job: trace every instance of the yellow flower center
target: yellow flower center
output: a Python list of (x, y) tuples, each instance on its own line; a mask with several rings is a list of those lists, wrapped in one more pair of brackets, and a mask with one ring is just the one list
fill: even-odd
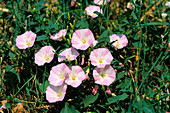
[(64, 79), (65, 75), (62, 75), (61, 79)]
[(86, 44), (86, 40), (83, 40), (82, 43), (85, 44)]
[(45, 60), (47, 61), (51, 58), (48, 57), (46, 57)]
[(62, 93), (59, 93), (57, 94), (59, 98), (60, 97), (62, 96)]
[(73, 82), (75, 79), (75, 77), (72, 77)]
[(27, 42), (26, 45), (28, 46), (32, 43), (29, 42)]
[(116, 45), (117, 46), (119, 46), (118, 42)]
[(100, 58), (99, 63), (102, 63), (102, 60)]
[(106, 75), (105, 74), (101, 74), (101, 77), (105, 77)]

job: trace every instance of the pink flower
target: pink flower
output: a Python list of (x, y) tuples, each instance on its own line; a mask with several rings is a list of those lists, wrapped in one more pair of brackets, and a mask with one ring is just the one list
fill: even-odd
[(82, 68), (79, 66), (71, 66), (70, 68), (70, 72), (68, 73), (68, 77), (65, 81), (66, 84), (67, 82), (67, 84), (72, 86), (73, 87), (78, 87), (86, 77), (84, 72)]
[(93, 71), (93, 76), (96, 84), (104, 85), (108, 86), (115, 80), (116, 76), (116, 74), (113, 68), (109, 65), (105, 66), (104, 68), (100, 68), (96, 67)]
[(67, 59), (67, 60), (71, 61), (76, 59), (79, 55), (79, 52), (75, 49), (71, 47), (71, 48), (66, 49), (58, 55), (58, 62), (60, 62)]
[(111, 94), (111, 91), (108, 85), (107, 87), (106, 94)]
[(56, 86), (61, 86), (63, 83), (65, 79), (65, 78), (67, 75), (69, 71), (69, 69), (65, 63), (61, 63), (61, 64), (56, 65), (58, 66), (53, 66), (50, 72), (50, 75), (48, 79), (51, 85)]
[(93, 95), (97, 95), (96, 94), (98, 90), (98, 86), (96, 84), (92, 91)]
[(121, 34), (114, 34), (110, 36), (110, 43), (114, 41), (115, 41), (112, 45), (112, 47), (116, 47), (117, 49), (121, 49), (127, 45), (128, 41), (125, 35)]
[(94, 13), (96, 11), (102, 14), (103, 14), (102, 8), (101, 10), (99, 6), (91, 5), (89, 6), (85, 9), (87, 13), (87, 15), (89, 15), (93, 18), (99, 17), (98, 16), (98, 15)]
[(5, 104), (4, 102), (0, 108), (0, 110), (6, 109)]
[(60, 41), (62, 38), (62, 36), (66, 36), (67, 31), (68, 30), (64, 29), (62, 30), (61, 30), (57, 33), (53, 35), (51, 35), (50, 39), (56, 40)]
[(86, 71), (85, 77), (86, 76), (85, 80), (89, 80), (89, 76), (88, 75), (90, 71), (89, 67)]
[(112, 55), (108, 49), (104, 48), (97, 48), (99, 49), (95, 49), (91, 52), (90, 57), (91, 64), (100, 68), (102, 68), (109, 64), (110, 64), (113, 59)]
[(132, 3), (128, 2), (127, 7), (129, 9), (133, 8), (132, 7)]
[(20, 49), (25, 49), (33, 46), (34, 43), (36, 38), (36, 34), (35, 34), (31, 31), (26, 31), (24, 34), (17, 36), (16, 41), (16, 46)]
[(45, 64), (46, 63), (50, 63), (51, 62), (53, 58), (55, 53), (54, 52), (55, 50), (50, 46), (45, 46), (41, 48), (35, 55), (35, 63), (39, 66), (41, 66)]
[(67, 86), (68, 85), (64, 84), (60, 86), (55, 86), (51, 85), (47, 87), (46, 94), (46, 99), (47, 99), (49, 103), (54, 103), (58, 101), (62, 101), (64, 98), (66, 93), (67, 87)]
[(164, 38), (164, 35), (161, 35), (161, 38)]
[(84, 60), (85, 56), (83, 54), (82, 59), (81, 65), (84, 65)]
[[(105, 6), (106, 4), (106, 3), (110, 1), (111, 0), (94, 0), (94, 3), (98, 5), (103, 5), (103, 1)], [(105, 1), (105, 2), (104, 3), (104, 1)]]
[(71, 41), (73, 47), (77, 49), (84, 50), (86, 50), (91, 44), (95, 39), (94, 40), (94, 36), (90, 29), (79, 29), (81, 30), (76, 30), (73, 34)]

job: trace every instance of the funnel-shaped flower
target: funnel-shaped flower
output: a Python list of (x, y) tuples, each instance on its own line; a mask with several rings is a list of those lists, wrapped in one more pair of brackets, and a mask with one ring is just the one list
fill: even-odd
[(41, 48), (35, 55), (35, 63), (39, 66), (41, 66), (45, 64), (46, 63), (50, 63), (51, 62), (53, 58), (55, 53), (54, 52), (55, 50), (50, 46), (45, 46)]
[(165, 6), (170, 7), (170, 2), (169, 1), (165, 3)]
[(20, 49), (25, 49), (33, 46), (34, 43), (36, 38), (36, 34), (35, 34), (31, 31), (26, 31), (24, 34), (17, 36), (16, 41), (16, 46)]
[(51, 85), (47, 87), (46, 94), (46, 99), (47, 99), (49, 103), (54, 103), (58, 101), (62, 101), (64, 98), (66, 93), (67, 87), (67, 86), (68, 85), (64, 84), (60, 86), (55, 86)]
[(98, 5), (103, 5), (104, 2), (104, 5), (107, 5), (105, 4), (111, 0), (94, 0), (94, 3)]
[(79, 52), (75, 49), (71, 47), (71, 48), (66, 49), (58, 55), (58, 62), (60, 62), (67, 59), (67, 60), (71, 61), (76, 59), (79, 55)]
[(116, 78), (116, 74), (113, 68), (109, 65), (105, 66), (104, 68), (100, 68), (96, 67), (93, 71), (93, 76), (95, 80), (96, 85), (97, 84), (109, 86), (115, 79)]
[(50, 75), (48, 79), (51, 85), (58, 86), (62, 85), (65, 79), (65, 78), (67, 75), (69, 71), (69, 69), (65, 63), (61, 63), (61, 64), (56, 65), (58, 66), (53, 66), (50, 72)]
[(96, 94), (98, 90), (98, 86), (96, 84), (92, 91), (92, 94), (95, 95), (96, 95)]
[(6, 109), (5, 104), (4, 102), (0, 108), (0, 110)]
[(62, 38), (62, 36), (66, 36), (67, 31), (68, 30), (64, 29), (62, 30), (61, 30), (57, 33), (53, 35), (51, 35), (50, 39), (56, 40), (60, 41)]
[(89, 6), (85, 9), (87, 13), (87, 15), (89, 15), (93, 18), (99, 17), (98, 16), (98, 15), (94, 13), (96, 11), (102, 14), (103, 14), (102, 8), (101, 10), (99, 6), (91, 5)]
[(107, 87), (106, 94), (111, 94), (111, 91), (108, 85)]
[(70, 68), (70, 72), (68, 73), (68, 77), (65, 81), (66, 84), (67, 82), (67, 84), (72, 86), (73, 87), (78, 87), (86, 77), (86, 76), (83, 70), (80, 66), (71, 66)]
[(91, 45), (94, 40), (95, 42), (94, 36), (90, 29), (79, 29), (81, 30), (76, 30), (73, 34), (71, 41), (73, 47), (77, 49), (84, 50), (85, 50)]
[(104, 48), (97, 48), (99, 49), (95, 49), (91, 52), (90, 56), (91, 64), (100, 68), (102, 68), (109, 64), (110, 64), (113, 59), (112, 55), (108, 49)]
[(128, 41), (125, 35), (121, 34), (114, 34), (110, 36), (110, 43), (114, 41), (115, 41), (112, 45), (112, 47), (114, 47), (118, 49), (121, 49), (127, 45)]

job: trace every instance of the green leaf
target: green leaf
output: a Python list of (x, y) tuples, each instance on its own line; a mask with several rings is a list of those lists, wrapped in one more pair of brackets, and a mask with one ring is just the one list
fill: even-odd
[(16, 60), (16, 55), (11, 52), (9, 52), (8, 56), (12, 59)]
[(135, 20), (137, 20), (137, 16), (135, 14), (133, 10), (132, 15)]
[(42, 5), (48, 2), (46, 1), (41, 1), (39, 2), (34, 4), (35, 6)]
[(122, 78), (127, 72), (121, 72), (117, 74), (116, 78), (115, 82), (116, 81)]
[(106, 30), (102, 33), (97, 41), (100, 42), (102, 42), (108, 39), (106, 38), (109, 38), (109, 30), (108, 29)]
[(48, 40), (47, 39), (49, 38), (44, 35), (41, 36), (37, 36), (36, 41)]
[(66, 101), (65, 105), (66, 106), (62, 109), (60, 113), (80, 113), (73, 105), (69, 106), (69, 105)]
[(9, 109), (12, 105), (8, 103), (5, 103), (6, 110), (7, 109)]
[(125, 93), (121, 94), (123, 95), (114, 96), (107, 99), (108, 102), (107, 105), (110, 104), (114, 103), (121, 100), (124, 100), (129, 96)]
[(48, 80), (46, 80), (43, 84), (39, 85), (39, 88), (42, 93), (45, 93), (46, 92), (46, 88), (50, 85)]
[(76, 27), (79, 27), (79, 29), (84, 29), (89, 27), (89, 25), (87, 21), (83, 20), (79, 20), (76, 25)]
[(82, 102), (84, 105), (84, 107), (86, 107), (90, 104), (96, 101), (99, 95), (99, 93), (95, 94), (97, 95), (93, 95), (91, 94), (84, 98)]

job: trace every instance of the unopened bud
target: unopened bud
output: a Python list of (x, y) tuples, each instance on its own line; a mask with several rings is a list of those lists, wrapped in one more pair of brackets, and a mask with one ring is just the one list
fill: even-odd
[(66, 28), (68, 31), (69, 27), (68, 24)]
[(159, 99), (159, 95), (157, 93), (156, 98), (158, 101)]
[(64, 40), (65, 42), (66, 40), (66, 39), (64, 35), (62, 35), (62, 37)]
[(67, 39), (68, 45), (70, 45), (71, 44), (69, 39)]
[(72, 39), (71, 34), (69, 34), (69, 39)]
[(43, 22), (47, 21), (46, 20), (46, 18), (43, 18)]
[(68, 20), (70, 20), (70, 13), (68, 13)]
[(74, 19), (73, 21), (73, 25), (76, 26), (76, 23)]
[(74, 25), (73, 27), (72, 23), (70, 23), (70, 27), (73, 29), (74, 29)]
[(87, 12), (85, 8), (85, 14), (87, 17)]

